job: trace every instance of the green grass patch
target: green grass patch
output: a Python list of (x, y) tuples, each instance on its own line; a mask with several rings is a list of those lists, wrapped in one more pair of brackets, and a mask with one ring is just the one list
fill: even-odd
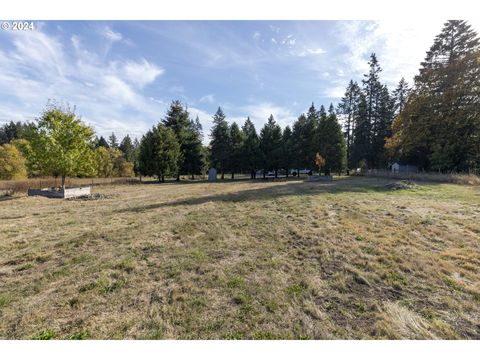
[(44, 330), (43, 330), (38, 333), (31, 338), (33, 340), (48, 340), (53, 339), (56, 337), (56, 333), (52, 330), (50, 329), (46, 329)]

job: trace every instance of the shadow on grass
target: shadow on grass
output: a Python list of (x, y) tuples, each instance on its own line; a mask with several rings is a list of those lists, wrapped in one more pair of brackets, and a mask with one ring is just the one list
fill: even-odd
[(332, 181), (334, 182), (309, 182), (293, 180), (284, 181), (269, 187), (243, 190), (231, 193), (226, 193), (195, 197), (167, 202), (156, 203), (143, 206), (132, 207), (120, 209), (116, 212), (142, 212), (164, 207), (201, 205), (210, 202), (242, 202), (263, 200), (280, 198), (292, 196), (305, 195), (347, 193), (390, 192), (383, 186), (387, 181), (383, 179), (361, 179), (347, 178)]

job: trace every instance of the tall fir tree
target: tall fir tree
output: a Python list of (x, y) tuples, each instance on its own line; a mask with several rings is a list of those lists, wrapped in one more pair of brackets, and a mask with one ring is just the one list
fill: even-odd
[(394, 109), (395, 115), (397, 115), (402, 112), (405, 106), (408, 96), (410, 92), (410, 88), (408, 82), (402, 77), (396, 88), (393, 93), (394, 105)]
[(278, 175), (278, 170), (280, 169), (282, 158), (282, 130), (280, 126), (275, 122), (273, 115), (270, 115), (266, 123), (262, 129), (260, 133), (260, 147), (262, 155), (264, 174), (264, 178), (267, 171), (274, 170), (276, 178)]
[(387, 145), (392, 155), (409, 162), (416, 163), (419, 167), (427, 170), (450, 171), (480, 171), (480, 105), (480, 41), (478, 35), (467, 22), (459, 20), (451, 20), (446, 22), (440, 34), (435, 37), (434, 42), (427, 54), (419, 73), (415, 78), (414, 87), (403, 110), (393, 124), (393, 135)]
[(113, 131), (112, 133), (109, 137), (109, 147), (114, 148), (118, 148), (119, 144), (118, 145), (118, 140)]
[(359, 99), (360, 101), (361, 90), (357, 83), (351, 80), (346, 89), (345, 94), (340, 103), (338, 107), (339, 108), (339, 112), (343, 118), (344, 130), (344, 134), (346, 142), (347, 173), (349, 175), (349, 169), (354, 166), (352, 161), (351, 150), (354, 140), (353, 135), (355, 123), (355, 119), (358, 115)]
[(159, 124), (147, 132), (142, 138), (139, 153), (139, 169), (141, 174), (147, 176), (157, 176), (160, 181), (164, 182), (166, 177), (177, 176), (179, 169), (179, 159), (181, 156), (181, 148), (177, 138), (173, 130), (163, 124)]
[(119, 148), (122, 152), (123, 153), (126, 160), (133, 163), (134, 159), (134, 147), (131, 139), (129, 135), (127, 134), (122, 140), (119, 146)]
[(248, 116), (242, 128), (242, 131), (244, 139), (242, 147), (242, 165), (244, 169), (250, 172), (251, 179), (256, 179), (256, 172), (261, 163), (260, 159), (259, 138), (254, 125)]
[(210, 144), (211, 148), (211, 153), (210, 157), (211, 165), (216, 168), (221, 174), (221, 178), (223, 181), (225, 172), (228, 171), (229, 154), (230, 144), (229, 128), (225, 115), (220, 107), (219, 107), (217, 111), (213, 117), (213, 125), (211, 129), (211, 135), (210, 133), (211, 140)]
[(289, 171), (294, 168), (295, 164), (295, 151), (293, 133), (289, 125), (287, 125), (284, 130), (282, 136), (282, 150), (281, 163), (281, 167), (285, 169), (287, 178), (289, 175)]
[(229, 129), (229, 136), (230, 140), (229, 145), (230, 145), (229, 154), (230, 154), (229, 159), (229, 163), (228, 168), (231, 173), (231, 177), (233, 180), (235, 172), (236, 174), (243, 170), (242, 167), (242, 154), (241, 152), (243, 148), (244, 136), (237, 123), (233, 122)]
[(359, 167), (360, 163), (364, 163), (367, 167), (370, 165), (369, 160), (371, 152), (371, 124), (368, 115), (368, 104), (365, 95), (362, 93), (359, 98), (358, 111), (354, 118), (353, 140), (351, 152), (351, 160), (355, 167)]
[[(323, 112), (320, 117), (317, 132), (316, 130), (315, 143), (316, 153), (319, 153), (324, 160), (323, 169), (326, 175), (330, 175), (331, 172), (341, 173), (345, 166), (346, 158), (345, 140), (343, 135), (341, 126), (338, 121), (333, 105), (332, 103), (329, 108), (328, 115)], [(315, 157), (311, 160), (315, 163)]]

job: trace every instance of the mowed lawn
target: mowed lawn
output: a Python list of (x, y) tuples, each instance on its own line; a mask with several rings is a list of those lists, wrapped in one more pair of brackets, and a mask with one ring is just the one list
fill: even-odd
[(105, 194), (103, 199), (66, 201), (55, 199), (18, 197), (0, 199), (0, 338), (13, 339), (49, 338), (70, 339), (339, 339), (397, 338), (428, 339), (480, 338), (480, 191), (478, 187), (421, 183), (412, 190), (389, 190), (383, 186), (390, 180), (353, 177), (337, 179), (331, 183), (226, 181), (213, 184), (202, 182), (108, 186), (94, 188), (93, 192)]

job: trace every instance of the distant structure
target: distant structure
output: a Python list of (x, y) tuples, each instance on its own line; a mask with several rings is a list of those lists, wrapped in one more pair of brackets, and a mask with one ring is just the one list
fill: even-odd
[(208, 172), (208, 181), (211, 182), (215, 182), (217, 179), (217, 170), (214, 168), (210, 168)]
[(418, 170), (417, 166), (413, 165), (405, 164), (401, 164), (396, 162), (391, 165), (391, 169), (392, 173), (399, 173), (414, 172), (418, 172)]

